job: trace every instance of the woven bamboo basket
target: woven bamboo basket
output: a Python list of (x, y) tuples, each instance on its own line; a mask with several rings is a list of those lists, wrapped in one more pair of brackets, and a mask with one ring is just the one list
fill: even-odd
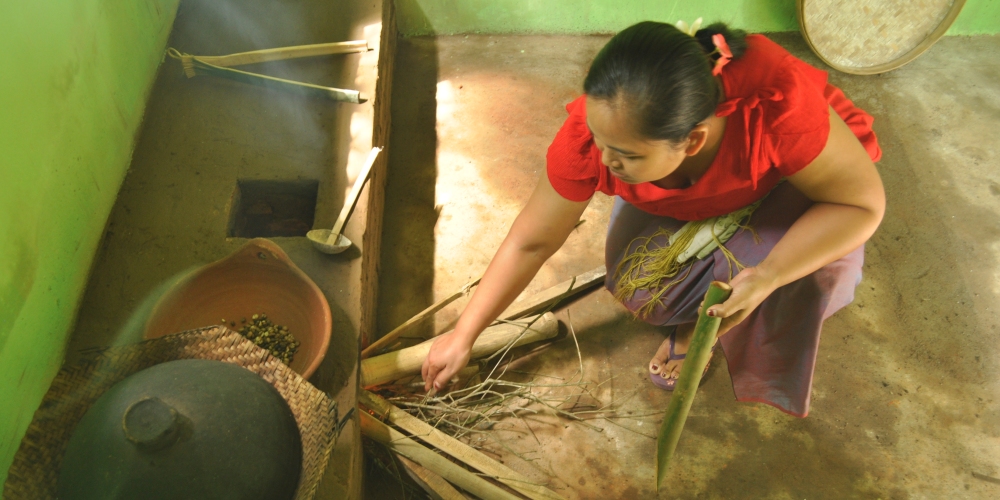
[(169, 335), (131, 345), (91, 350), (75, 365), (65, 367), (58, 373), (35, 414), (15, 456), (4, 487), (4, 498), (10, 500), (35, 500), (55, 498), (57, 481), (65, 449), (78, 422), (98, 398), (108, 389), (128, 376), (157, 364), (180, 359), (208, 359), (234, 364), (252, 371), (274, 386), (288, 404), (294, 416), (301, 435), (303, 455), (302, 471), (295, 498), (301, 500), (313, 499), (342, 425), (347, 418), (339, 419), (337, 404), (323, 392), (313, 386), (279, 360), (239, 334), (223, 327), (216, 326)]
[(862, 75), (880, 74), (896, 69), (912, 61), (931, 47), (950, 27), (965, 4), (965, 0), (797, 0), (798, 17), (803, 36), (814, 52), (831, 67), (846, 73)]

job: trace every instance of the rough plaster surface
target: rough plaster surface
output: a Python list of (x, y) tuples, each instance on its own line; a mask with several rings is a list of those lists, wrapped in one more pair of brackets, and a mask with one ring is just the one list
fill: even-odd
[[(1000, 37), (945, 38), (918, 60), (895, 72), (870, 78), (831, 73), (831, 80), (876, 118), (875, 126), (885, 154), (878, 166), (886, 186), (889, 205), (885, 221), (867, 246), (865, 276), (854, 303), (826, 322), (819, 354), (810, 417), (796, 420), (767, 405), (735, 403), (724, 362), (717, 357), (694, 404), (662, 498), (997, 498), (1000, 486), (974, 477), (972, 472), (1000, 478), (1000, 326), (1000, 178), (994, 129), (1000, 120)], [(380, 331), (385, 332), (482, 272), (544, 167), (544, 151), (566, 114), (561, 107), (579, 93), (586, 65), (606, 39), (599, 37), (455, 37), (405, 39), (400, 47), (394, 103), (392, 148), (381, 280)], [(505, 440), (508, 450), (491, 440), (473, 441), (507, 464), (572, 499), (655, 498), (655, 436), (669, 396), (649, 383), (645, 366), (663, 336), (658, 328), (634, 321), (601, 289), (559, 313), (564, 321), (570, 318), (580, 341), (584, 373), (598, 401), (581, 397), (579, 404), (616, 403), (618, 418), (588, 420), (602, 431), (550, 416), (526, 416), (531, 433), (517, 420), (500, 423), (494, 435)], [(528, 294), (601, 264), (610, 199), (597, 194), (580, 226), (529, 287)], [(571, 379), (579, 375), (573, 340), (566, 338), (522, 361), (517, 370)], [(822, 67), (798, 35), (774, 35), (774, 39), (810, 63)], [(460, 312), (461, 302), (443, 311), (422, 333), (446, 330)]]

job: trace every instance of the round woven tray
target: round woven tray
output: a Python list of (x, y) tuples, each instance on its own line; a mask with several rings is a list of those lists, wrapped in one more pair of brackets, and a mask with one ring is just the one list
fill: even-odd
[(951, 26), (964, 5), (964, 0), (797, 0), (798, 18), (803, 35), (814, 52), (825, 62), (837, 70), (852, 74), (866, 75), (884, 73), (900, 67), (911, 61), (930, 48)]
[(131, 345), (88, 351), (78, 364), (60, 370), (42, 401), (15, 456), (4, 487), (4, 498), (10, 500), (34, 500), (55, 498), (56, 484), (65, 448), (76, 425), (91, 406), (110, 387), (132, 374), (157, 364), (178, 359), (211, 359), (239, 365), (257, 374), (276, 388), (291, 408), (300, 432), (303, 451), (303, 462), (296, 500), (312, 499), (325, 470), (342, 421), (338, 420), (337, 404), (324, 393), (310, 384), (282, 362), (236, 332), (216, 326), (174, 334)]

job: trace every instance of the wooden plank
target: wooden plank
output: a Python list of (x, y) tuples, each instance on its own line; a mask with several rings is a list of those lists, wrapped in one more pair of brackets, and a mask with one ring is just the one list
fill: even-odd
[(401, 455), (396, 454), (396, 457), (403, 465), (406, 471), (411, 478), (426, 491), (431, 498), (435, 500), (467, 500), (467, 498), (458, 491), (439, 475), (412, 461)]
[(393, 0), (383, 0), (382, 21), (382, 28), (379, 47), (378, 74), (373, 106), (374, 113), (372, 147), (383, 147), (383, 151), (373, 168), (367, 187), (368, 193), (365, 229), (362, 239), (361, 294), (360, 346), (364, 348), (370, 343), (376, 329), (378, 290), (378, 270), (381, 248), (388, 160), (392, 153), (389, 147), (391, 124), (391, 95), (394, 63), (398, 36)]
[(530, 479), (510, 469), (480, 452), (401, 410), (379, 396), (363, 389), (359, 396), (359, 403), (386, 417), (388, 422), (401, 428), (421, 440), (501, 482), (532, 499), (561, 500), (561, 496), (542, 486), (532, 483)]
[(364, 349), (361, 354), (361, 358), (363, 359), (377, 353), (398, 339), (401, 335), (442, 309), (454, 301), (468, 293), (470, 289), (478, 284), (480, 280), (478, 279), (474, 281), (466, 284), (453, 294), (430, 306), (391, 331)]
[(498, 499), (507, 500), (520, 500), (516, 496), (464, 469), (385, 424), (365, 412), (359, 412), (361, 419), (361, 426), (362, 434), (384, 445), (393, 451), (407, 457), (439, 475), (450, 482), (476, 496), (488, 500)]
[(581, 274), (520, 301), (516, 302), (507, 308), (500, 316), (506, 320), (513, 320), (541, 313), (563, 301), (570, 299), (604, 281), (606, 274), (605, 266), (603, 265), (588, 272)]

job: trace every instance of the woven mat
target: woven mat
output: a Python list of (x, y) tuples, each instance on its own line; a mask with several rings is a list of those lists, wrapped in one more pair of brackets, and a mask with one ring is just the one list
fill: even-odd
[(302, 442), (303, 462), (296, 500), (312, 499), (323, 475), (339, 430), (337, 404), (324, 393), (310, 384), (276, 358), (239, 334), (223, 327), (216, 326), (179, 333), (131, 345), (89, 351), (77, 365), (63, 368), (57, 375), (36, 412), (11, 466), (4, 489), (4, 498), (12, 500), (34, 500), (54, 498), (61, 461), (70, 437), (77, 424), (86, 412), (107, 389), (132, 374), (157, 364), (178, 359), (205, 359), (221, 361), (241, 366), (257, 374), (276, 388), (289, 405), (298, 425)]

